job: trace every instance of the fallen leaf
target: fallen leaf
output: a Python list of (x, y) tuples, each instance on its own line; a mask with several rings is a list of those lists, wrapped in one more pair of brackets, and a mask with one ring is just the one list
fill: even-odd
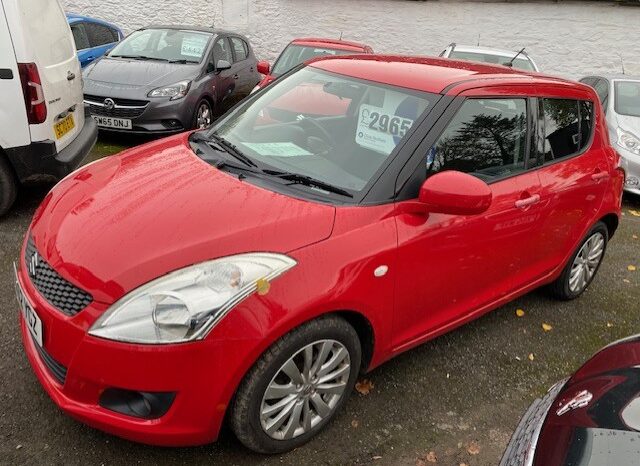
[(256, 290), (258, 295), (266, 295), (269, 291), (271, 286), (269, 281), (263, 278), (261, 278), (256, 281)]
[(480, 453), (480, 448), (479, 444), (475, 441), (471, 441), (468, 445), (467, 448), (467, 452), (471, 455), (476, 455)]
[(533, 361), (535, 358), (533, 353), (529, 353), (528, 358), (531, 361)]
[(609, 329), (610, 328), (614, 326), (613, 325), (611, 322), (607, 322), (606, 325)]
[(521, 361), (521, 358), (519, 356), (515, 356), (515, 358), (517, 361)]
[(382, 456), (379, 456), (377, 455), (372, 457), (373, 460), (377, 460), (382, 459)]
[(628, 283), (630, 283), (630, 280), (626, 279), (623, 279), (623, 282)]
[(633, 234), (632, 237), (634, 239), (638, 239), (638, 236), (635, 234)]
[(424, 460), (420, 458), (417, 458), (415, 464), (415, 466), (426, 466), (426, 464)]
[(368, 395), (374, 387), (374, 386), (373, 382), (368, 379), (361, 379), (363, 380), (357, 382), (355, 386), (356, 391), (360, 394), (363, 395)]
[(632, 265), (628, 265), (627, 267), (628, 271), (636, 271), (636, 266)]
[(542, 323), (542, 329), (546, 332), (551, 331), (553, 327), (549, 324), (547, 323)]
[(517, 317), (523, 317), (525, 315), (525, 311), (522, 309), (517, 309), (515, 312)]
[(359, 421), (355, 419), (351, 421), (351, 426), (354, 428), (358, 428), (359, 424)]
[(630, 210), (628, 212), (632, 215), (638, 217), (640, 217), (640, 212), (638, 211), (629, 209)]
[(425, 457), (425, 460), (430, 463), (436, 463), (437, 461), (437, 456), (435, 452), (434, 451), (430, 451)]

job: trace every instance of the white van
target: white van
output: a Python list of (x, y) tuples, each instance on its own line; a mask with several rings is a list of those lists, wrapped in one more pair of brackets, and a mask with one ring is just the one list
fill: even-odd
[(71, 31), (58, 0), (0, 0), (0, 215), (4, 214), (14, 202), (19, 184), (32, 178), (47, 175), (60, 179), (77, 167), (93, 147), (97, 138), (97, 129), (94, 122), (85, 111), (83, 101), (82, 76)]

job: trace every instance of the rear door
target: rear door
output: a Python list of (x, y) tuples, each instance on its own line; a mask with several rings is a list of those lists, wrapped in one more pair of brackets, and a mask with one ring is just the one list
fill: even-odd
[(233, 76), (236, 81), (236, 95), (234, 100), (238, 101), (248, 95), (256, 84), (253, 80), (256, 64), (249, 59), (249, 51), (248, 46), (244, 40), (236, 36), (229, 36), (234, 61), (233, 66), (234, 75)]
[(87, 58), (86, 63), (87, 64), (96, 59), (99, 58), (115, 46), (119, 38), (118, 32), (116, 30), (101, 24), (87, 22), (85, 25), (91, 49), (90, 54)]
[(233, 54), (231, 50), (231, 46), (228, 38), (224, 36), (219, 36), (214, 43), (212, 54), (212, 59), (215, 67), (221, 59), (228, 62), (232, 65), (231, 69), (223, 70), (215, 70), (215, 104), (214, 112), (218, 115), (222, 114), (227, 109), (231, 107), (233, 103), (233, 94), (238, 81), (234, 78), (235, 73), (233, 68)]
[(3, 0), (18, 63), (35, 63), (41, 80), (43, 96), (47, 107), (47, 114), (44, 123), (30, 125), (31, 141), (53, 140), (59, 152), (75, 139), (84, 126), (84, 114), (80, 64), (76, 56), (76, 51), (71, 31), (61, 6), (57, 0)]
[(500, 96), (501, 89), (490, 89), (494, 96), (466, 98), (433, 145), (418, 149), (423, 158), (421, 166), (426, 167), (426, 177), (445, 170), (456, 170), (471, 174), (488, 183), (493, 194), (492, 205), (485, 213), (473, 216), (434, 214), (416, 216), (410, 209), (410, 204), (397, 216), (398, 238), (398, 257), (403, 269), (398, 272), (396, 314), (394, 321), (395, 346), (402, 349), (471, 318), (497, 301), (506, 297), (517, 288), (519, 274), (523, 264), (532, 260), (527, 244), (534, 240), (537, 222), (541, 213), (539, 179), (535, 170), (528, 170), (526, 157), (531, 141), (530, 102), (525, 95), (509, 97)]

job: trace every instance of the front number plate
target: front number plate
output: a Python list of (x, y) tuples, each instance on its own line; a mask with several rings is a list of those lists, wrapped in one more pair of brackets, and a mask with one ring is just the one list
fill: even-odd
[(72, 112), (54, 124), (54, 131), (57, 139), (61, 138), (75, 127), (74, 119)]
[(117, 129), (121, 129), (132, 130), (132, 124), (130, 119), (117, 118), (92, 115), (98, 126)]
[(43, 347), (43, 326), (41, 320), (30, 304), (25, 295), (18, 280), (17, 271), (14, 264), (15, 280), (15, 289), (17, 300), (29, 331), (39, 346)]

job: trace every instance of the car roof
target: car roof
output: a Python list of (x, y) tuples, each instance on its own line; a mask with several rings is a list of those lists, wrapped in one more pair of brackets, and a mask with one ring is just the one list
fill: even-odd
[[(464, 52), (485, 54), (501, 56), (508, 57), (512, 57), (519, 52), (516, 50), (514, 51), (510, 50), (493, 48), (476, 46), (463, 45), (454, 43), (449, 45), (453, 47), (453, 51), (459, 51)], [(518, 56), (524, 56), (529, 58), (525, 50)]]
[(632, 75), (619, 74), (611, 73), (593, 73), (591, 74), (585, 74), (581, 79), (589, 77), (593, 77), (602, 78), (610, 80), (619, 80), (640, 81), (640, 75), (636, 76)]
[(180, 30), (187, 31), (200, 32), (214, 34), (227, 34), (236, 35), (240, 37), (244, 37), (243, 35), (235, 32), (230, 31), (212, 27), (206, 27), (190, 25), (176, 24), (169, 25), (163, 24), (153, 24), (138, 29), (138, 30), (155, 29), (161, 29)]
[(464, 84), (468, 87), (478, 87), (476, 82), (491, 79), (491, 83), (482, 83), (487, 85), (551, 83), (584, 89), (592, 89), (583, 84), (539, 73), (523, 71), (504, 66), (444, 58), (391, 55), (362, 55), (347, 57), (334, 56), (316, 58), (307, 62), (308, 65), (327, 71), (399, 87), (434, 93), (445, 93), (450, 88), (458, 84)]
[(339, 50), (358, 51), (362, 51), (369, 47), (365, 44), (355, 42), (336, 39), (324, 38), (311, 38), (298, 38), (291, 41), (292, 44), (308, 46), (324, 46)]
[(71, 24), (82, 21), (85, 22), (89, 22), (101, 24), (106, 25), (113, 28), (120, 29), (119, 27), (113, 24), (101, 19), (81, 15), (73, 13), (66, 13), (67, 21)]

